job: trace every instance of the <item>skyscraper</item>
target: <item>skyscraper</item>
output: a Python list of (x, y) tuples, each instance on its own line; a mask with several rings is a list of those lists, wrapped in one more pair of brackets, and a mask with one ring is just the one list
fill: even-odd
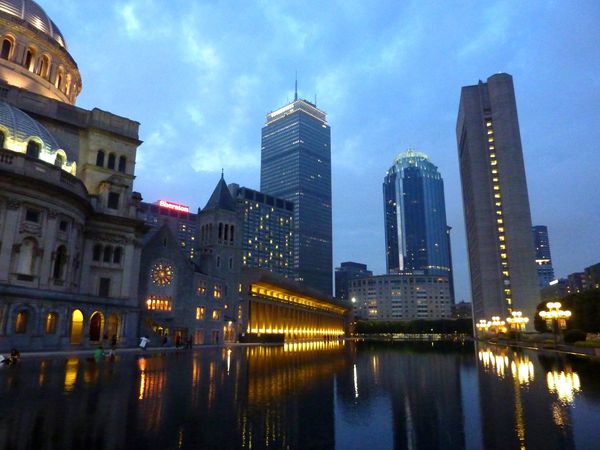
[(385, 177), (383, 185), (387, 272), (391, 274), (409, 271), (421, 270), (430, 275), (443, 275), (448, 276), (452, 293), (452, 273), (449, 236), (449, 230), (446, 219), (443, 180), (436, 166), (432, 164), (424, 153), (408, 150), (397, 157)]
[(538, 284), (540, 289), (549, 285), (549, 283), (555, 279), (554, 274), (549, 243), (547, 226), (533, 226), (532, 228), (535, 250), (535, 259), (538, 277)]
[(296, 97), (294, 101), (268, 114), (266, 118), (266, 124), (262, 129), (261, 166), (261, 191), (267, 194), (294, 202), (294, 267), (297, 280), (328, 295), (332, 294), (332, 237), (330, 128), (326, 121), (326, 114), (310, 102)]
[(534, 248), (531, 236), (531, 219), (515, 97), (512, 78), (509, 74), (497, 74), (476, 85), (462, 88), (456, 129), (472, 289), (474, 320), (489, 319), (493, 314), (505, 318), (511, 310), (519, 310), (532, 321), (539, 298)]

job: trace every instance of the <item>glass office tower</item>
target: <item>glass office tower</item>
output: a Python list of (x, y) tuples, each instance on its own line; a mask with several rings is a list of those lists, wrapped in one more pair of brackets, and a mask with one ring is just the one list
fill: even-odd
[(297, 100), (267, 115), (266, 125), (262, 128), (261, 169), (261, 184), (260, 189), (263, 193), (294, 202), (294, 262), (295, 276), (297, 280), (328, 295), (332, 294), (332, 221), (331, 198), (331, 165), (330, 128), (326, 121), (326, 115), (313, 104), (305, 100)]
[(444, 275), (449, 278), (450, 290), (453, 298), (452, 270), (450, 250), (449, 229), (446, 220), (443, 180), (436, 166), (432, 164), (424, 153), (408, 150), (397, 157), (385, 177), (383, 185), (387, 270), (389, 274), (405, 272), (423, 271), (430, 275)]
[(535, 253), (535, 259), (538, 276), (538, 282), (540, 289), (548, 286), (550, 282), (554, 280), (554, 273), (551, 256), (547, 227), (542, 225), (533, 226), (532, 229), (534, 239)]

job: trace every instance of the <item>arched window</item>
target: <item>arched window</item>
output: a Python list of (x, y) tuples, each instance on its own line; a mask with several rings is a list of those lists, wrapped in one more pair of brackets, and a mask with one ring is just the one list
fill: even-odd
[(103, 150), (98, 150), (96, 160), (96, 166), (102, 167), (104, 166), (105, 154)]
[(218, 225), (218, 239), (221, 240), (222, 240), (223, 236), (223, 225), (224, 224), (220, 223)]
[(111, 262), (113, 254), (113, 248), (112, 246), (108, 246), (104, 248), (103, 261), (104, 262)]
[(102, 331), (104, 327), (104, 319), (103, 314), (97, 311), (92, 314), (90, 320), (89, 333), (89, 337), (90, 341), (95, 342), (100, 342), (102, 335)]
[(116, 247), (114, 251), (113, 258), (113, 262), (116, 264), (120, 264), (122, 259), (123, 251), (122, 247)]
[(93, 249), (93, 261), (100, 261), (102, 254), (102, 247), (100, 244), (96, 244)]
[(4, 148), (5, 137), (5, 133), (2, 131), (0, 131), (0, 148)]
[(30, 48), (28, 48), (26, 52), (24, 63), (24, 66), (27, 70), (32, 71), (34, 70), (34, 51)]
[(71, 88), (71, 74), (67, 74), (66, 79), (65, 88), (64, 90), (67, 96), (70, 94)]
[(55, 255), (53, 274), (53, 279), (63, 279), (65, 274), (64, 275), (64, 271), (66, 264), (67, 258), (67, 254), (66, 247), (61, 245), (58, 248)]
[(37, 74), (44, 78), (47, 78), (48, 74), (49, 65), (49, 58), (47, 55), (43, 55), (40, 59)]
[(54, 312), (49, 312), (46, 317), (45, 330), (46, 334), (55, 334), (57, 328), (58, 314)]
[(229, 239), (230, 237), (230, 242), (233, 242), (234, 240), (234, 225), (230, 225), (230, 232)]
[(110, 153), (108, 157), (108, 161), (107, 166), (108, 169), (115, 169), (115, 166), (116, 158), (114, 153)]
[(83, 335), (83, 322), (84, 320), (82, 312), (79, 310), (74, 310), (72, 314), (71, 322), (71, 326), (70, 339), (71, 344), (81, 344)]
[(20, 247), (19, 256), (16, 269), (16, 273), (24, 275), (33, 275), (34, 271), (37, 253), (37, 242), (32, 238), (25, 238)]
[(0, 52), (0, 57), (4, 59), (9, 59), (10, 57), (11, 52), (13, 44), (13, 43), (10, 39), (6, 38), (4, 38)]
[(57, 154), (55, 158), (55, 160), (54, 165), (58, 167), (62, 167), (64, 163), (64, 157), (62, 156), (63, 155)]
[(41, 145), (37, 142), (33, 140), (30, 140), (27, 145), (26, 154), (27, 156), (35, 158), (39, 158), (40, 151), (41, 149)]
[(123, 174), (126, 170), (126, 158), (125, 156), (121, 156), (119, 157), (118, 170), (119, 172), (123, 172)]
[(15, 323), (15, 333), (22, 334), (26, 333), (27, 331), (28, 320), (29, 316), (29, 312), (26, 310), (22, 310), (17, 313)]
[(61, 68), (58, 73), (55, 80), (55, 87), (59, 89), (61, 89), (62, 84), (63, 80), (63, 73)]

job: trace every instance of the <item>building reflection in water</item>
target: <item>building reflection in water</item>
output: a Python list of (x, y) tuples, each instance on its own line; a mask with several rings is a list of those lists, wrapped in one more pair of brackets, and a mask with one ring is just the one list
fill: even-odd
[(115, 362), (76, 359), (23, 360), (17, 367), (0, 367), (0, 448), (122, 449), (161, 448), (321, 448), (325, 449), (382, 448), (463, 448), (512, 449), (593, 448), (600, 438), (600, 430), (581, 424), (600, 421), (600, 366), (591, 362), (496, 347), (478, 347), (439, 343), (346, 343), (326, 341), (261, 347), (205, 348), (198, 351), (143, 355), (123, 355)]

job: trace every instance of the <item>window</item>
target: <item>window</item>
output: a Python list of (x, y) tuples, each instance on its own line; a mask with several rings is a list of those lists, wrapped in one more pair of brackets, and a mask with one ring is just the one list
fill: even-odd
[(47, 78), (48, 74), (49, 62), (49, 57), (45, 55), (41, 57), (41, 59), (37, 73), (42, 77)]
[(15, 333), (22, 334), (26, 333), (27, 331), (28, 318), (29, 314), (27, 310), (23, 310), (18, 312), (16, 316), (15, 327)]
[(57, 313), (51, 312), (46, 315), (45, 332), (47, 334), (54, 334), (56, 333), (57, 325), (57, 320), (58, 316)]
[(9, 59), (13, 44), (11, 40), (7, 38), (5, 38), (2, 43), (2, 46), (0, 52), (0, 57), (3, 59)]
[(199, 283), (196, 291), (198, 296), (204, 296), (206, 293), (206, 283), (202, 281)]
[(96, 244), (93, 249), (93, 261), (100, 261), (102, 253), (102, 246), (98, 244)]
[(115, 209), (115, 210), (119, 208), (119, 194), (114, 192), (109, 192), (108, 197), (108, 202), (107, 207), (111, 209)]
[(64, 220), (61, 220), (59, 224), (59, 230), (64, 232), (68, 230), (68, 221)]
[(33, 61), (34, 53), (32, 49), (28, 48), (26, 52), (25, 60), (24, 63), (24, 67), (29, 70), (33, 72)]
[(108, 157), (108, 161), (107, 166), (108, 169), (115, 169), (115, 166), (116, 158), (114, 153), (110, 153)]
[(64, 157), (61, 155), (56, 155), (54, 163), (54, 165), (58, 167), (62, 167), (64, 163)]
[(220, 285), (216, 284), (214, 286), (214, 298), (216, 299), (220, 299), (222, 295), (222, 289)]
[(172, 309), (172, 302), (171, 297), (163, 297), (151, 295), (146, 299), (146, 305), (148, 310), (171, 311)]
[(116, 247), (114, 251), (113, 258), (113, 263), (118, 264), (120, 264), (122, 259), (123, 250), (122, 247)]
[(29, 222), (38, 223), (39, 223), (40, 219), (40, 212), (32, 209), (27, 209), (26, 211), (25, 220)]
[(26, 154), (27, 156), (35, 158), (39, 158), (40, 150), (41, 150), (41, 146), (38, 142), (31, 140), (30, 140), (27, 145)]
[(196, 310), (196, 320), (204, 320), (205, 318), (205, 308), (203, 307), (197, 307)]
[(228, 265), (230, 270), (233, 269), (233, 257), (232, 259), (230, 256)]
[(99, 280), (99, 293), (98, 295), (102, 297), (109, 297), (110, 295), (110, 286), (111, 282), (110, 278), (106, 278), (102, 277)]
[(220, 256), (217, 256), (216, 261), (216, 267), (219, 268), (221, 264), (221, 260)]
[(230, 237), (230, 242), (234, 242), (234, 225), (230, 225), (230, 232), (229, 239)]
[(102, 167), (104, 166), (105, 154), (103, 150), (99, 150), (97, 153), (96, 160), (96, 166)]
[(125, 156), (121, 156), (119, 157), (118, 170), (120, 172), (125, 172), (126, 170), (126, 158)]
[(221, 315), (221, 311), (216, 309), (215, 308), (212, 312), (212, 319), (215, 320), (220, 320)]
[(103, 257), (103, 262), (109, 263), (110, 262), (111, 262), (113, 255), (113, 248), (110, 246), (108, 246), (104, 248)]
[(67, 257), (66, 246), (60, 246), (57, 250), (55, 255), (53, 275), (53, 279), (63, 279), (65, 274), (64, 273), (64, 269), (66, 265)]

